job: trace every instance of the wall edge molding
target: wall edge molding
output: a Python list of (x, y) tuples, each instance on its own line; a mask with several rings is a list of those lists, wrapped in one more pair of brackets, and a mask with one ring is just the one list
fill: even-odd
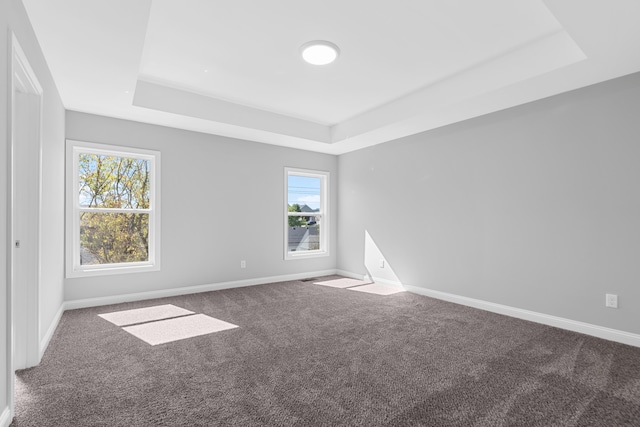
[(368, 280), (371, 278), (367, 275), (359, 274), (351, 272), (345, 270), (337, 269), (335, 274), (350, 278), (356, 279), (359, 280)]
[(633, 346), (640, 347), (640, 335), (628, 332), (588, 323), (509, 306), (430, 289), (409, 285), (404, 285), (398, 282), (371, 277), (367, 274), (361, 274), (339, 269), (335, 273), (360, 280), (371, 278), (377, 283), (402, 288), (409, 292), (419, 295), (430, 297), (491, 312), (563, 329)]
[(350, 272), (345, 270), (337, 269), (336, 274), (351, 278), (365, 281), (369, 281), (388, 286), (396, 288), (405, 289), (401, 282), (382, 278), (373, 276), (369, 274), (361, 274)]
[(408, 291), (420, 295), (430, 297), (471, 307), (491, 312), (563, 329), (637, 347), (640, 347), (640, 335), (628, 332), (560, 317), (527, 310), (481, 300), (415, 286), (405, 285), (403, 287)]
[(42, 358), (58, 326), (62, 316), (65, 310), (65, 303), (63, 302), (56, 313), (53, 320), (50, 325), (45, 334), (42, 338), (40, 342), (39, 355), (39, 363)]
[(64, 311), (68, 310), (137, 301), (168, 297), (235, 288), (273, 283), (278, 282), (302, 279), (317, 276), (332, 275), (337, 273), (335, 269), (318, 271), (256, 278), (200, 285), (178, 288), (172, 288), (160, 290), (101, 297), (64, 301)]
[(407, 289), (405, 287), (401, 282), (372, 276), (370, 276), (370, 277), (371, 281), (387, 286), (388, 286), (405, 290)]
[(5, 407), (0, 415), (0, 427), (8, 427), (10, 424), (12, 420), (10, 415), (10, 411), (9, 407)]

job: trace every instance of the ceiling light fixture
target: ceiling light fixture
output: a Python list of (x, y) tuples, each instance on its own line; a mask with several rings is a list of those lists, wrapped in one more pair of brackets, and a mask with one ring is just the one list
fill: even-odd
[(338, 46), (328, 41), (317, 40), (308, 42), (302, 45), (300, 49), (303, 59), (307, 62), (313, 65), (326, 65), (335, 61), (340, 52)]

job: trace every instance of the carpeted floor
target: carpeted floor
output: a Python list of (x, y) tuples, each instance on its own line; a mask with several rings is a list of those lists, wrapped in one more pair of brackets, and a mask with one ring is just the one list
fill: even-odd
[[(295, 281), (65, 312), (40, 366), (18, 372), (16, 416), (12, 426), (231, 426), (274, 425), (289, 426), (335, 425), (490, 426), (640, 426), (640, 349), (408, 293), (381, 296), (318, 285), (308, 282)], [(240, 326), (232, 329), (155, 346), (151, 346), (97, 315), (101, 313), (160, 305), (170, 304)]]

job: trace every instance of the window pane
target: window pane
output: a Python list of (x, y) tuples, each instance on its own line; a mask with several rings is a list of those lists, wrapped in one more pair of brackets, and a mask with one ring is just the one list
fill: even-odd
[(321, 194), (320, 190), (321, 182), (321, 178), (317, 177), (309, 177), (294, 175), (288, 175), (288, 204), (290, 212), (320, 212)]
[(145, 262), (149, 260), (149, 214), (111, 213), (82, 212), (80, 216), (80, 265), (89, 265), (134, 262)]
[(80, 153), (78, 158), (79, 188), (79, 204), (83, 207), (114, 208), (132, 208), (145, 209), (149, 208), (149, 194), (150, 160)]
[[(300, 217), (293, 217), (289, 216), (288, 239), (288, 252), (295, 252), (320, 250), (320, 216)], [(292, 225), (292, 220), (301, 222), (297, 224)]]

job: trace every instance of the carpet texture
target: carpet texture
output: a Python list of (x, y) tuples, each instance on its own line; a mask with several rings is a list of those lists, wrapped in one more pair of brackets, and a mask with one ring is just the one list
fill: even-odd
[[(14, 426), (325, 426), (344, 425), (379, 426), (640, 426), (640, 349), (404, 292), (383, 296), (293, 281), (65, 312), (40, 365), (17, 373), (17, 402)], [(155, 346), (151, 346), (97, 316), (101, 313), (159, 305), (171, 304), (235, 324), (238, 328)]]

